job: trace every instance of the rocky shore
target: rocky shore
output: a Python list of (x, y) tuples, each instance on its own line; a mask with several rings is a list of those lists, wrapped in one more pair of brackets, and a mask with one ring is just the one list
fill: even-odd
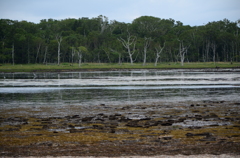
[(48, 107), (30, 108), (26, 107), (10, 109), (1, 109), (0, 116), (0, 157), (11, 156), (17, 157), (28, 156), (113, 156), (139, 156), (174, 155), (192, 155), (205, 154), (218, 155), (223, 154), (240, 155), (240, 102), (212, 101), (203, 101), (201, 102), (189, 102), (167, 103), (156, 102), (152, 103), (143, 103), (128, 105), (107, 105), (103, 104), (88, 106), (68, 106), (57, 109), (53, 107)]

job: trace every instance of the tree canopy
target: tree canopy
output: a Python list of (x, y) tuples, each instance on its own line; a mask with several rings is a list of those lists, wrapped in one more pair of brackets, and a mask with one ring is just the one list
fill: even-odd
[(173, 19), (163, 19), (156, 17), (148, 16), (144, 16), (134, 19), (132, 23), (125, 23), (114, 20), (110, 20), (105, 16), (101, 15), (95, 18), (63, 19), (64, 20), (44, 19), (37, 24), (26, 21), (16, 21), (8, 19), (0, 19), (0, 63), (43, 63), (78, 62), (80, 67), (81, 62), (107, 62), (111, 63), (132, 62), (142, 62), (144, 65), (147, 62), (155, 62), (155, 66), (159, 62), (182, 62), (186, 61), (193, 62), (197, 62), (240, 61), (240, 20), (232, 22), (227, 19), (210, 22), (202, 26), (193, 26), (185, 25), (181, 22)]

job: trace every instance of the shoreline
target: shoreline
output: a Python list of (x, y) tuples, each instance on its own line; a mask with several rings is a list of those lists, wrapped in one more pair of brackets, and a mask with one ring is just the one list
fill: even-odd
[[(16, 70), (17, 71), (4, 71), (0, 70), (0, 73), (23, 73), (21, 72), (32, 73), (37, 72), (42, 73), (46, 72), (51, 73), (57, 72), (55, 73), (68, 72), (85, 72), (102, 71), (134, 71), (149, 70), (153, 70), (151, 71), (157, 70), (161, 71), (168, 70), (188, 70), (190, 71), (197, 70), (205, 72), (232, 72), (232, 71), (236, 72), (240, 72), (240, 68), (238, 67), (233, 67), (229, 68), (90, 68), (72, 69), (36, 69), (28, 71), (20, 71)], [(12, 69), (14, 70), (16, 69)]]
[(77, 64), (72, 65), (71, 63), (64, 63), (58, 66), (59, 65), (55, 65), (49, 64), (51, 65), (35, 64), (22, 64), (14, 65), (6, 64), (0, 65), (0, 72), (3, 73), (24, 72), (66, 72), (97, 71), (117, 71), (121, 70), (125, 71), (134, 70), (144, 70), (148, 69), (155, 70), (162, 70), (183, 69), (193, 69), (191, 70), (198, 69), (210, 69), (213, 71), (217, 71), (225, 69), (237, 70), (240, 71), (240, 66), (239, 62), (232, 64), (231, 64), (227, 62), (220, 62), (215, 64), (210, 62), (204, 63), (198, 62), (195, 62), (191, 63), (187, 63), (186, 62), (184, 66), (182, 66), (178, 63), (162, 63), (155, 67), (153, 63), (150, 63), (144, 66), (140, 63), (136, 63), (133, 65), (128, 64), (130, 63), (123, 63), (122, 65), (118, 65), (117, 63), (112, 64), (106, 63), (87, 63), (83, 64), (80, 68)]
[[(235, 156), (240, 156), (240, 119), (239, 115), (240, 109), (240, 102), (214, 101), (206, 101), (202, 102), (182, 102), (166, 104), (160, 102), (112, 106), (103, 104), (91, 106), (91, 112), (87, 109), (75, 106), (69, 107), (73, 110), (77, 111), (78, 115), (65, 115), (56, 117), (51, 115), (51, 110), (55, 109), (41, 108), (36, 111), (31, 108), (22, 109), (26, 114), (19, 115), (20, 109), (1, 109), (1, 118), (0, 135), (1, 139), (0, 148), (0, 156), (18, 156), (16, 157), (33, 156), (41, 157), (48, 156), (98, 156), (117, 157), (121, 156), (125, 157), (130, 156), (154, 156), (163, 155), (167, 156), (188, 155), (200, 155), (205, 154), (219, 156), (225, 154)], [(48, 112), (46, 116), (40, 116), (45, 113)], [(36, 114), (32, 115), (33, 111)]]

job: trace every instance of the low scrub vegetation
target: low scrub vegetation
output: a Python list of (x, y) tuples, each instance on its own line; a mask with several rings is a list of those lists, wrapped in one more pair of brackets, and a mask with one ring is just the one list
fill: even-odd
[(75, 71), (90, 69), (103, 69), (107, 70), (114, 69), (163, 69), (184, 68), (234, 68), (238, 68), (240, 67), (240, 63), (220, 62), (215, 63), (211, 62), (193, 62), (185, 63), (183, 67), (182, 65), (181, 67), (181, 63), (168, 62), (170, 63), (161, 63), (154, 67), (154, 63), (147, 63), (146, 65), (142, 65), (142, 63), (136, 63), (132, 65), (129, 63), (115, 64), (117, 63), (84, 63), (79, 67), (78, 63), (73, 64), (69, 63), (63, 63), (58, 66), (57, 64), (17, 64), (13, 65), (9, 64), (4, 64), (0, 66), (0, 72), (23, 72), (44, 71), (58, 71), (56, 70), (63, 71), (72, 71), (77, 70)]

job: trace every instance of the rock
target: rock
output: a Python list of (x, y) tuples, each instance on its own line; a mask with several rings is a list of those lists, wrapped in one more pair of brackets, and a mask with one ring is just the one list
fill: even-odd
[(52, 141), (48, 141), (46, 142), (40, 142), (35, 144), (35, 145), (40, 146), (50, 146), (55, 147), (59, 146), (59, 144), (51, 142)]
[(145, 126), (149, 127), (154, 126), (158, 126), (159, 122), (154, 120), (149, 120), (151, 121), (147, 121), (145, 124)]
[(133, 127), (142, 127), (144, 126), (139, 124), (139, 120), (131, 120), (133, 121), (129, 121), (126, 125), (126, 126)]
[(210, 113), (210, 117), (213, 118), (219, 118), (217, 117), (219, 116), (214, 113)]
[(72, 133), (80, 133), (84, 132), (84, 129), (70, 129), (69, 132)]
[(195, 115), (195, 119), (198, 120), (202, 120), (203, 119), (202, 115)]
[(142, 118), (139, 120), (151, 120), (151, 118), (149, 117), (144, 117), (146, 118)]
[(115, 115), (110, 115), (109, 118), (109, 120), (119, 120), (120, 119), (122, 115), (120, 114), (113, 114)]
[(218, 119), (219, 118), (218, 115), (214, 114), (216, 113), (211, 113), (208, 115), (202, 117), (205, 119), (213, 118)]
[(198, 141), (216, 141), (216, 138), (212, 137), (209, 137), (201, 139)]
[[(40, 122), (46, 121), (50, 121), (51, 123), (51, 119), (49, 118), (44, 118), (40, 120), (42, 121)], [(67, 117), (67, 116), (66, 115), (66, 117)]]
[(17, 128), (8, 128), (8, 129), (4, 131), (19, 131), (21, 129)]
[(72, 117), (70, 116), (65, 116), (65, 118), (70, 119)]
[(104, 129), (104, 126), (102, 125), (93, 125), (94, 130), (95, 129), (99, 129), (100, 130)]
[(72, 119), (76, 118), (80, 118), (80, 116), (78, 115), (74, 115), (73, 114)]
[(117, 113), (116, 112), (115, 116), (118, 117), (123, 116), (121, 114)]
[(202, 132), (204, 133), (198, 133), (194, 135), (196, 136), (211, 136), (213, 134), (206, 132)]
[(191, 137), (195, 135), (192, 133), (187, 133), (185, 134), (187, 137)]
[(203, 127), (197, 126), (189, 126), (191, 127), (187, 127), (192, 130), (195, 129), (201, 129)]
[(51, 128), (47, 125), (43, 125), (42, 128), (44, 130)]
[(201, 141), (216, 141), (216, 138), (214, 137), (213, 136), (211, 133), (206, 133), (208, 132), (204, 133), (201, 133), (206, 135), (204, 135), (205, 137), (205, 138), (198, 140)]
[(100, 118), (96, 118), (95, 121), (102, 122), (104, 122), (104, 119)]
[(119, 119), (120, 122), (128, 122), (126, 121), (132, 120), (124, 116), (121, 116)]
[(113, 128), (111, 128), (110, 133), (115, 133), (117, 131)]
[(164, 136), (159, 136), (158, 139), (163, 140), (171, 140), (173, 136), (171, 135), (162, 135)]
[(69, 128), (75, 128), (75, 126), (73, 125), (68, 125)]
[(130, 133), (131, 132), (127, 129), (115, 129), (115, 133), (120, 134)]
[(116, 120), (118, 118), (114, 115), (110, 115), (109, 118), (109, 120)]
[(162, 126), (171, 126), (174, 122), (174, 120), (168, 120), (166, 121), (161, 123)]
[(224, 120), (227, 121), (234, 121), (234, 119), (229, 117), (225, 117)]
[(208, 125), (211, 127), (219, 126), (219, 124), (210, 124), (212, 125)]
[(182, 117), (178, 119), (178, 122), (183, 122), (188, 118), (184, 117)]
[(37, 131), (42, 130), (42, 128), (30, 128), (29, 131)]
[(186, 135), (187, 137), (198, 136), (204, 136), (208, 137), (212, 136), (212, 134), (207, 132), (202, 132), (204, 133), (196, 133), (198, 134), (188, 133)]
[(161, 123), (161, 126), (172, 126), (173, 123), (168, 122), (165, 122)]
[[(240, 125), (233, 125), (233, 127), (240, 128)], [(237, 123), (240, 124), (240, 122)]]
[(2, 124), (7, 125), (23, 125), (28, 124), (28, 119), (27, 119), (20, 117), (9, 117), (11, 118), (7, 118), (3, 120)]
[(116, 122), (117, 123), (111, 122), (113, 123), (109, 123), (105, 124), (105, 127), (108, 128), (117, 128), (118, 127), (118, 123)]
[(87, 122), (91, 121), (94, 117), (84, 117), (86, 118), (82, 118), (82, 122)]
[(171, 141), (173, 136), (171, 135), (162, 135), (164, 136), (159, 136), (158, 139), (161, 143), (167, 143)]
[(52, 124), (52, 121), (41, 121), (41, 124)]
[(194, 110), (191, 112), (196, 113), (201, 112), (198, 110)]

